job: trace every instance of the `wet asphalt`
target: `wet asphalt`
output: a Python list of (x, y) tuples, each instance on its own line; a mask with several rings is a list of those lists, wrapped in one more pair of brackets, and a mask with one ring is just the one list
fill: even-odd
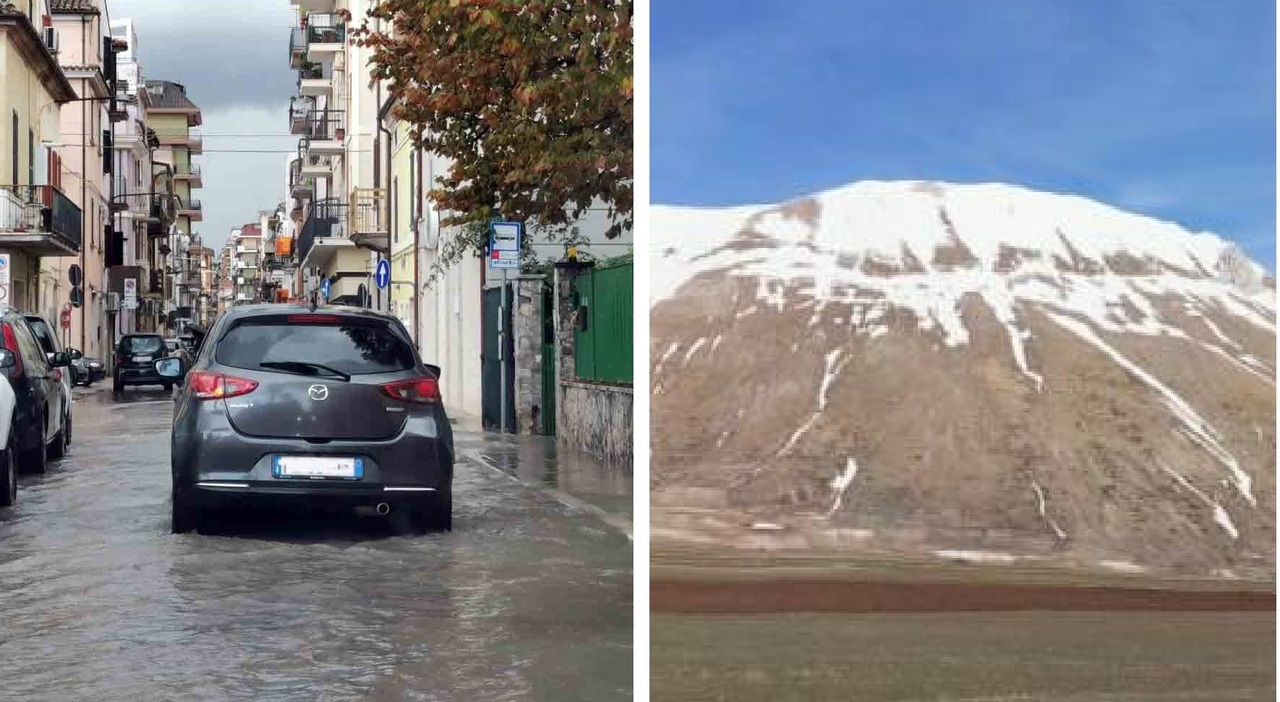
[(600, 700), (632, 699), (632, 545), (624, 531), (598, 513), (503, 472), (519, 464), (508, 440), (459, 431), (452, 532), (415, 536), (398, 520), (346, 515), (228, 514), (213, 535), (169, 534), (169, 423), (173, 405), (165, 393), (137, 388), (117, 397), (96, 389), (76, 399), (72, 451), (43, 476), (21, 476), (17, 506), (0, 510), (0, 700)]

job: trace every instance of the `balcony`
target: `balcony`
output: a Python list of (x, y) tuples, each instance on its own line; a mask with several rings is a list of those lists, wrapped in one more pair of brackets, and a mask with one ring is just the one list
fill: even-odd
[(196, 154), (203, 153), (203, 141), (201, 136), (197, 133), (193, 133), (189, 130), (181, 130), (179, 131), (160, 131), (156, 133), (159, 145), (174, 148), (185, 148), (189, 149), (191, 153)]
[(299, 145), (299, 175), (303, 177), (320, 178), (327, 178), (333, 175), (337, 162), (337, 157), (333, 155), (326, 155), (316, 148), (317, 144), (322, 142), (313, 142), (305, 138)]
[(299, 200), (308, 199), (314, 196), (315, 178), (311, 176), (306, 176), (302, 175), (302, 166), (304, 162), (304, 158), (299, 158), (292, 161), (290, 165), (290, 184), (291, 188), (290, 193), (292, 197)]
[(51, 186), (24, 186), (0, 185), (0, 244), (40, 256), (68, 256), (80, 253), (82, 238), (82, 211), (59, 190)]
[(385, 250), (389, 245), (389, 231), (387, 211), (387, 193), (386, 189), (358, 188), (352, 191), (349, 211), (350, 219), (349, 230), (352, 240), (359, 244)]
[(310, 152), (318, 154), (339, 155), (345, 153), (345, 133), (346, 119), (345, 112), (341, 110), (326, 110), (311, 113), (307, 131), (304, 136), (309, 143), (308, 148)]
[(175, 180), (189, 182), (191, 188), (199, 188), (203, 186), (202, 175), (202, 170), (200, 166), (192, 164), (178, 167), (173, 176)]
[(290, 99), (289, 115), (290, 133), (301, 136), (309, 136), (311, 132), (312, 115), (316, 110), (316, 99), (309, 97), (295, 96)]
[(181, 217), (187, 217), (192, 221), (203, 221), (203, 214), (202, 203), (198, 200), (193, 199), (186, 202), (180, 202), (177, 206), (177, 215)]
[(302, 18), (302, 29), (305, 34), (307, 46), (307, 57), (313, 61), (319, 60), (324, 54), (331, 54), (340, 52), (344, 49), (347, 37), (345, 21), (339, 16), (334, 14), (311, 13)]
[(309, 12), (328, 12), (333, 11), (336, 7), (336, 0), (291, 0), (291, 4)]
[(309, 64), (299, 70), (298, 88), (300, 96), (321, 97), (332, 97), (334, 85), (333, 80), (333, 70), (330, 64)]
[(336, 199), (326, 199), (312, 203), (297, 244), (297, 257), (303, 267), (324, 265), (338, 247), (355, 245), (347, 238), (348, 212), (347, 202)]
[(307, 61), (307, 52), (306, 31), (300, 27), (293, 27), (291, 31), (289, 45), (289, 62), (290, 68), (297, 70), (302, 68)]

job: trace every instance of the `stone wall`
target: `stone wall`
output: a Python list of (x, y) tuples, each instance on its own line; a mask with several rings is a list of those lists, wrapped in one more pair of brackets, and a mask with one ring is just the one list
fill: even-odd
[(558, 410), (557, 430), (559, 442), (611, 462), (630, 465), (632, 460), (633, 388), (572, 381), (558, 382), (561, 400)]
[(542, 291), (545, 278), (541, 276), (523, 276), (512, 283), (514, 298), (513, 303), (512, 330), (514, 346), (514, 404), (517, 432), (521, 434), (539, 434), (542, 430), (542, 307)]
[(557, 372), (556, 430), (558, 443), (595, 455), (608, 461), (630, 464), (632, 459), (633, 391), (628, 387), (578, 381), (575, 375), (574, 356), (576, 311), (571, 301), (572, 281), (585, 266), (561, 263), (556, 266), (554, 275), (555, 301), (554, 319)]

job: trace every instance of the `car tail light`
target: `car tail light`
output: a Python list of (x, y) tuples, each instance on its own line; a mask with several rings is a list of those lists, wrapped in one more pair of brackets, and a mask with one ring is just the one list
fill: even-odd
[(251, 393), (258, 387), (259, 383), (255, 381), (206, 371), (194, 371), (189, 374), (188, 381), (188, 386), (195, 397), (199, 399), (223, 399), (235, 397)]
[(2, 323), (2, 332), (4, 347), (8, 350), (12, 352), (15, 358), (13, 369), (14, 376), (22, 376), (24, 371), (22, 359), (16, 339), (14, 331), (10, 323)]
[(416, 378), (407, 380), (390, 383), (380, 386), (381, 392), (394, 399), (408, 402), (421, 403), (434, 403), (440, 400), (438, 381), (434, 378)]

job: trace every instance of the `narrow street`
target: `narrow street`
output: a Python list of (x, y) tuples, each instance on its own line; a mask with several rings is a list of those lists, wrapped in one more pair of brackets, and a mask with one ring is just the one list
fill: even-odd
[[(77, 393), (71, 454), (43, 476), (21, 476), (18, 503), (0, 514), (0, 700), (230, 700), (630, 700), (632, 684), (632, 545), (629, 538), (628, 495), (613, 495), (607, 479), (554, 470), (554, 455), (528, 460), (529, 448), (510, 437), (489, 437), (459, 427), (453, 532), (414, 536), (400, 525), (357, 515), (288, 516), (237, 512), (212, 535), (169, 534), (169, 427), (172, 402), (159, 390), (131, 389), (117, 399), (101, 386)], [(508, 475), (503, 469), (516, 464), (539, 475)], [(554, 484), (584, 486), (576, 498)]]

